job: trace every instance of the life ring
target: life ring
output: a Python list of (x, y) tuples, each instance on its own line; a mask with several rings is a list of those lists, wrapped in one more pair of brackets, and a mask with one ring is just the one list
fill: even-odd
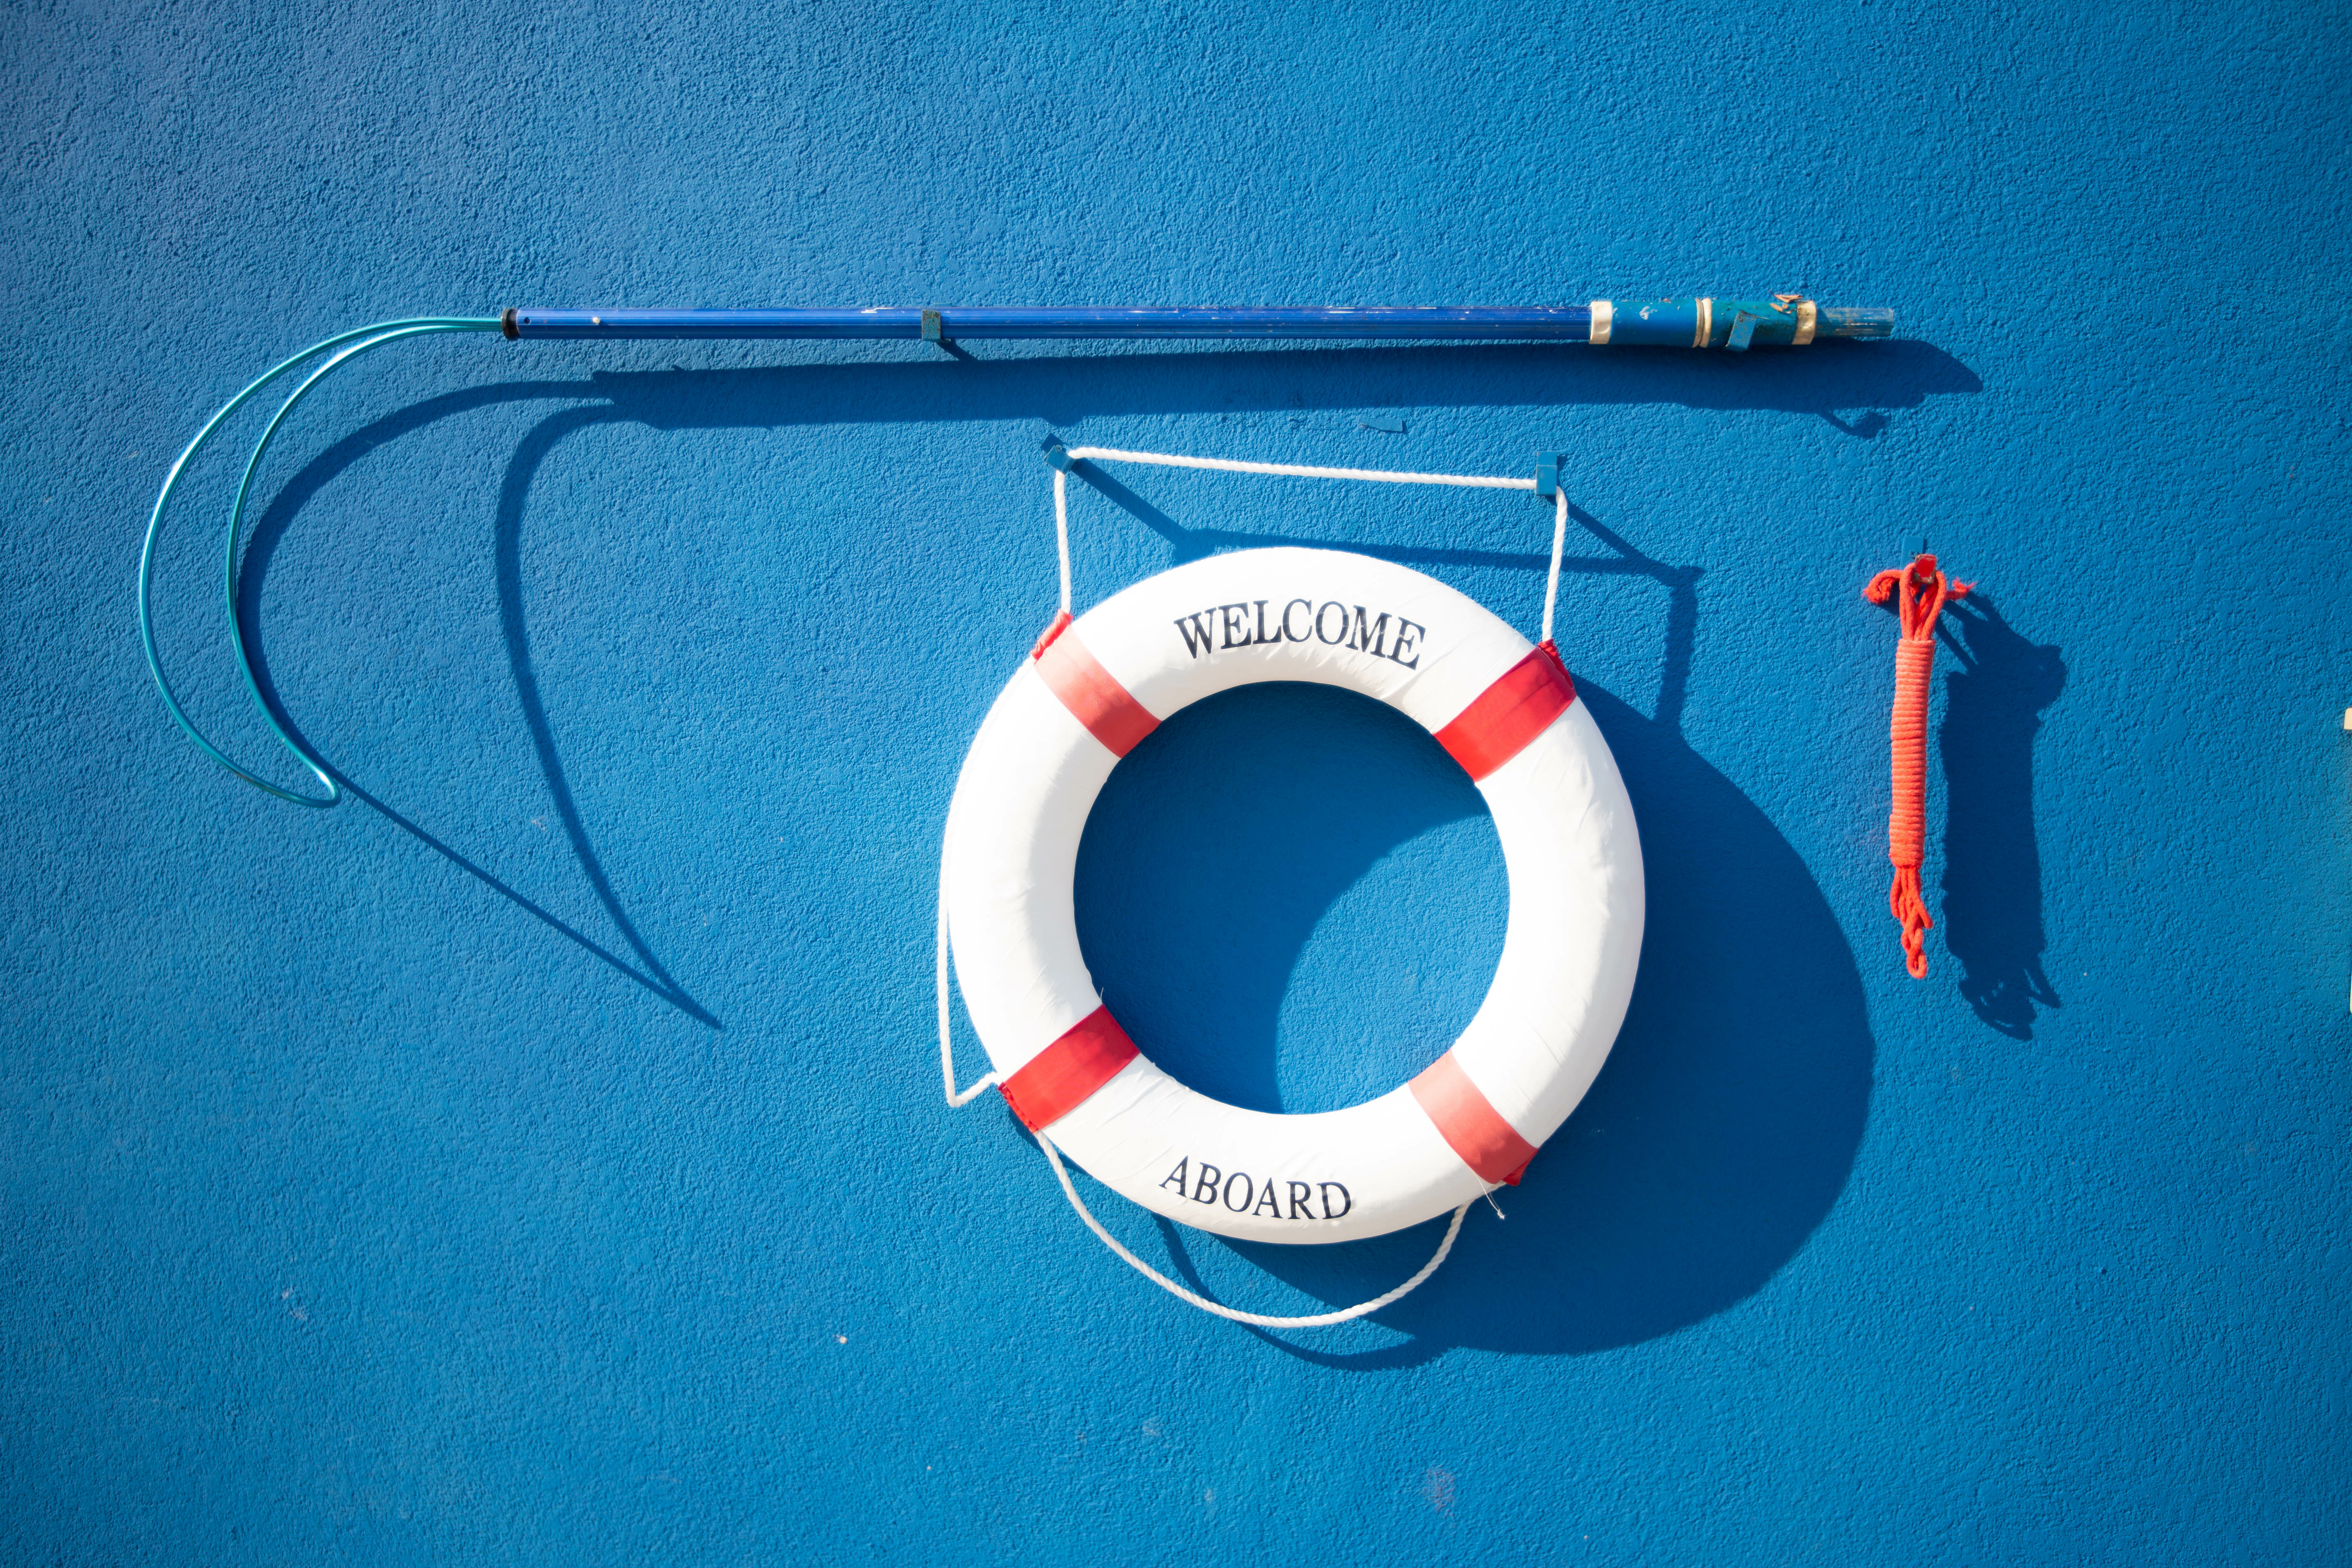
[[(1559, 662), (1475, 601), (1422, 573), (1354, 553), (1284, 547), (1225, 553), (1169, 570), (1117, 594), (1074, 622), (1060, 616), (999, 695), (971, 744), (954, 791), (943, 847), (941, 897), (958, 984), (1003, 1093), (1018, 1117), (1112, 1190), (1164, 1216), (1233, 1238), (1322, 1244), (1385, 1234), (1456, 1208), (1517, 1176), (1583, 1096), (1612, 1046), (1633, 988), (1643, 923), (1644, 889), (1634, 815), (1607, 744)], [(1486, 800), (1504, 855), (1511, 900), (1503, 952), (1486, 997), (1458, 1041), (1427, 1070), (1385, 1095), (1339, 1111), (1281, 1115), (1230, 1107), (1189, 1089), (1143, 1058), (1097, 994), (1081, 954), (1072, 903), (1076, 859), (1087, 814), (1116, 763), (1177, 710), (1222, 689), (1266, 679), (1330, 683), (1381, 700), (1423, 725), (1470, 773)]]

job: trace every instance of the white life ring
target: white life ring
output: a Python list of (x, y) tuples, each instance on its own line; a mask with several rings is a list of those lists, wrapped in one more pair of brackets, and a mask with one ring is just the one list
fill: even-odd
[[(940, 874), (955, 970), (969, 1016), (1015, 1114), (1114, 1191), (1166, 1217), (1234, 1238), (1319, 1244), (1385, 1234), (1454, 1209), (1517, 1175), (1582, 1098), (1612, 1046), (1634, 984), (1645, 895), (1634, 816), (1606, 742), (1556, 659), (1468, 597), (1412, 569), (1350, 553), (1281, 547), (1222, 554), (1154, 575), (1052, 629), (1002, 691), (967, 753), (950, 807)], [(1072, 906), (1076, 859), (1087, 815), (1117, 761), (1178, 709), (1218, 690), (1265, 679), (1335, 684), (1383, 700), (1425, 726), (1470, 773), (1487, 802), (1505, 857), (1511, 900), (1503, 952), (1486, 997), (1458, 1041), (1425, 1072), (1381, 1097), (1339, 1111), (1286, 1116), (1231, 1107), (1186, 1088), (1141, 1056), (1102, 1003), (1082, 958)]]

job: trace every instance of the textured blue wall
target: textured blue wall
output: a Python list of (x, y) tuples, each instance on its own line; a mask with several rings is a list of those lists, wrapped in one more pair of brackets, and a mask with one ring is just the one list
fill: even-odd
[[(2346, 1551), (2351, 753), (2346, 614), (2347, 20), (2342, 7), (1622, 6), (1034, 6), (558, 7), (17, 5), (5, 21), (7, 616), (5, 1071), (0, 1086), (0, 1557), (77, 1563), (340, 1562), (2321, 1563)], [(1279, 459), (1510, 472), (1566, 448), (1578, 512), (1560, 637), (1642, 816), (1654, 912), (1633, 1015), (1591, 1099), (1432, 1285), (1370, 1323), (1272, 1336), (1207, 1320), (1151, 1289), (1086, 1237), (998, 1102), (942, 1108), (928, 1031), (935, 840), (963, 743), (1052, 605), (1045, 437)], [(1136, 1035), (1192, 1080), (1247, 1104), (1342, 1104), (1428, 1060), (1475, 1003), (1500, 938), (1501, 866), (1479, 803), (1420, 734), (1361, 701), (1286, 688), (1225, 696), (1171, 723), (1119, 771), (1083, 851), (1088, 952)], [(144, 687), (129, 600), (137, 530), (169, 454), (241, 380), (292, 346), (379, 316), (533, 303), (1543, 302), (1781, 289), (1901, 310), (1908, 342), (1750, 358), (1503, 348), (1149, 351), (427, 343), (386, 353), (317, 400), (282, 448), (239, 587), (276, 697), (359, 796), (329, 814), (276, 805), (203, 763)], [(1528, 500), (1130, 470), (1074, 491), (1081, 604), (1177, 560), (1247, 542), (1322, 541), (1413, 563), (1532, 626), (1548, 516)], [(1938, 672), (1930, 980), (1907, 981), (1883, 899), (1891, 623), (1857, 591), (1921, 531), (1982, 587)], [(1171, 1233), (1110, 1202), (1129, 1242), (1260, 1310), (1314, 1310), (1387, 1288), (1433, 1238), (1280, 1251)], [(166, 551), (163, 633), (196, 710), (250, 760), (268, 754), (226, 660), (212, 557), (227, 454)]]

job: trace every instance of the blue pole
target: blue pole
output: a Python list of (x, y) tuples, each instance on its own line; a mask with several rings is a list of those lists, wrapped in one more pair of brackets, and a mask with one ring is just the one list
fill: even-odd
[(972, 307), (776, 310), (508, 310), (500, 321), (509, 339), (847, 339), (947, 341), (993, 339), (1259, 339), (1568, 342), (1745, 349), (1755, 343), (1799, 344), (1832, 337), (1868, 339), (1892, 335), (1892, 310), (1818, 307), (1793, 295), (1761, 300), (1714, 299), (1555, 307), (1228, 307), (1119, 308)]
[[(1888, 310), (1825, 308), (1794, 294), (1760, 300), (1705, 298), (1619, 305), (1604, 300), (1564, 307), (1193, 307), (1134, 309), (1009, 307), (885, 308), (864, 310), (507, 310), (496, 318), (436, 317), (388, 321), (340, 334), (290, 357), (246, 387), (206, 423), (168, 473), (150, 516), (138, 581), (139, 626), (148, 667), (170, 715), (210, 758), (244, 781), (284, 800), (314, 806), (332, 806), (342, 791), (327, 765), (281, 725), (265, 700), (234, 613), (238, 540), (256, 471), (277, 432), (312, 387), (341, 364), (381, 345), (426, 333), (499, 331), (513, 339), (914, 339), (943, 343), (959, 339), (1255, 339), (1570, 342), (1746, 350), (1756, 343), (1800, 345), (1832, 337), (1871, 339), (1891, 336), (1895, 313)], [(310, 370), (261, 433), (229, 514), (223, 554), (232, 645), (252, 700), (283, 745), (315, 775), (324, 793), (312, 797), (279, 787), (233, 762), (197, 730), (163, 675), (150, 610), (150, 592), (160, 530), (183, 472), (228, 416), (264, 388), (306, 365)]]

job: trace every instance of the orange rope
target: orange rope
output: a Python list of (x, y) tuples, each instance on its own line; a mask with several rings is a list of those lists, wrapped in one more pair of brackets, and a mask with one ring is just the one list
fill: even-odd
[(1906, 970), (1914, 979), (1927, 977), (1923, 932), (1933, 925), (1921, 894), (1919, 873), (1924, 849), (1927, 729), (1937, 622), (1948, 600), (1964, 597), (1971, 585), (1951, 582), (1937, 569), (1936, 556), (1923, 552), (1906, 568), (1878, 573), (1864, 590), (1865, 598), (1882, 605), (1895, 598), (1902, 637), (1897, 647), (1895, 692), (1891, 722), (1893, 801), (1889, 823), (1889, 858), (1895, 869), (1889, 897), (1891, 913), (1902, 925)]

